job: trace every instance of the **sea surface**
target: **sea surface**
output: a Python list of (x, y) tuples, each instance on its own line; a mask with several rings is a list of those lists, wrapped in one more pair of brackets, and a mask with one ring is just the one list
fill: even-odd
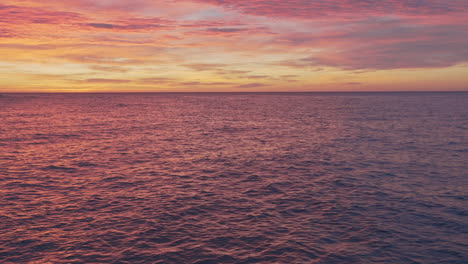
[(156, 94), (4, 94), (0, 96), (0, 263), (173, 263), (177, 264), (242, 263), (315, 263), (319, 264), (350, 263), (419, 263), (468, 264), (468, 93), (377, 93), (189, 94)]

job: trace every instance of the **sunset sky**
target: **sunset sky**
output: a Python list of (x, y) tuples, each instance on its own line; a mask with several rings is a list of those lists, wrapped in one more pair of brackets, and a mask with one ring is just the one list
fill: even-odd
[(328, 1), (310, 0), (54, 0), (1, 0), (0, 8), (0, 92), (122, 92), (237, 91), (241, 92), (274, 91), (399, 91), (468, 90), (468, 0), (332, 0)]

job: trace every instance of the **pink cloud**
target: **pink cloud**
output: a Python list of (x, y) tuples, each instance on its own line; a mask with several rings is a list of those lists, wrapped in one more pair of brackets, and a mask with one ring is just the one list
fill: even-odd
[(131, 82), (131, 80), (119, 79), (107, 79), (98, 78), (94, 79), (88, 79), (84, 80), (84, 82), (89, 83), (104, 83), (109, 84), (109, 83), (113, 84), (126, 83)]
[(100, 30), (121, 31), (119, 30), (128, 31), (145, 31), (173, 27), (173, 22), (171, 21), (153, 17), (151, 18), (133, 18), (121, 19), (109, 22), (92, 22), (80, 24), (82, 27), (87, 28), (93, 30)]
[(244, 84), (236, 86), (236, 88), (243, 88), (241, 89), (248, 88), (257, 88), (267, 86), (269, 85), (262, 83), (246, 83), (248, 84)]
[(276, 41), (287, 47), (309, 47), (322, 48), (322, 52), (316, 52), (302, 59), (282, 61), (280, 65), (298, 68), (328, 66), (346, 69), (383, 69), (447, 67), (468, 61), (468, 35), (459, 32), (468, 32), (468, 25), (446, 24), (421, 24), (417, 21), (402, 19), (390, 19), (373, 18), (348, 23), (341, 31), (326, 31), (313, 34), (301, 33), (284, 34)]
[(65, 24), (76, 21), (81, 21), (84, 19), (82, 15), (74, 12), (56, 11), (47, 10), (42, 8), (29, 7), (25, 7), (10, 5), (0, 5), (0, 23), (11, 24), (11, 23), (18, 24), (23, 24), (27, 23), (36, 24)]
[(468, 10), (468, 2), (464, 0), (453, 0), (449, 1), (443, 0), (427, 0), (423, 1), (407, 0), (383, 0), (379, 1), (357, 0), (333, 0), (329, 1), (313, 0), (292, 0), (288, 1), (278, 0), (198, 0), (200, 1), (222, 6), (228, 9), (238, 10), (245, 13), (256, 15), (275, 17), (292, 17), (306, 19), (312, 19), (316, 18), (347, 14), (355, 16), (382, 15), (395, 14), (418, 15), (433, 15), (453, 13), (458, 13)]

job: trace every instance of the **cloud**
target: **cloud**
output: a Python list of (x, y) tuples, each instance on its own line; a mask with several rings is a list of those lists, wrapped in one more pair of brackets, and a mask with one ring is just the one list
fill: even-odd
[(164, 28), (167, 26), (156, 24), (120, 24), (100, 23), (86, 23), (80, 25), (84, 28), (92, 29), (91, 28), (97, 29), (112, 30), (114, 31), (119, 30), (129, 31), (142, 30), (151, 30)]
[(27, 7), (11, 5), (4, 5), (0, 4), (0, 24), (2, 23), (9, 24), (13, 22), (17, 25), (18, 24), (67, 24), (75, 22), (85, 20), (81, 14), (73, 12), (58, 11), (54, 11), (43, 9), (44, 8)]
[(244, 84), (236, 86), (236, 88), (256, 88), (261, 87), (268, 86), (267, 84), (259, 83), (247, 83), (249, 84)]
[[(138, 58), (134, 56), (134, 58), (123, 57), (125, 55), (130, 55), (128, 54), (122, 54), (122, 57), (107, 55), (109, 56), (101, 55), (97, 55), (98, 52), (105, 53), (105, 51), (98, 50), (93, 53), (92, 54), (90, 50), (86, 50), (87, 53), (65, 54), (56, 57), (62, 59), (64, 59), (73, 62), (87, 64), (96, 64), (108, 66), (111, 65), (123, 65), (127, 66), (133, 65), (133, 66), (137, 65), (141, 65), (154, 63), (158, 62), (150, 58)], [(84, 48), (89, 48), (88, 46)]]
[(7, 49), (26, 50), (51, 50), (59, 48), (64, 46), (62, 46), (53, 44), (40, 44), (36, 45), (24, 44), (12, 43), (10, 44), (6, 43), (4, 44), (0, 44), (0, 49)]
[(11, 38), (15, 36), (17, 35), (12, 31), (8, 29), (4, 29), (0, 28), (0, 38)]
[(218, 74), (223, 75), (241, 75), (246, 74), (252, 72), (248, 70), (239, 70), (223, 69), (219, 69), (215, 72)]
[(191, 82), (183, 82), (180, 84), (187, 86), (219, 86), (230, 85), (233, 83), (223, 82), (203, 82), (193, 81)]
[(223, 67), (227, 65), (223, 64), (219, 64), (203, 63), (192, 63), (190, 64), (183, 64), (182, 66), (198, 71), (205, 71), (218, 70)]
[(376, 69), (380, 70), (389, 69), (422, 68), (447, 67), (468, 61), (468, 47), (460, 45), (459, 43), (445, 43), (435, 42), (431, 43), (424, 41), (406, 41), (408, 42), (365, 46), (354, 49), (332, 52), (328, 52), (314, 56), (302, 59), (304, 66), (308, 64), (335, 67), (351, 70), (358, 69)]
[(212, 28), (231, 27), (236, 27), (245, 26), (245, 24), (243, 23), (228, 21), (210, 20), (200, 20), (196, 21), (189, 21), (191, 22), (180, 21), (178, 26), (182, 28)]
[(112, 84), (127, 83), (131, 82), (131, 80), (119, 79), (106, 79), (97, 78), (93, 79), (88, 79), (84, 80), (84, 82), (89, 83), (97, 83)]
[(241, 28), (209, 28), (206, 30), (210, 32), (223, 33), (233, 33), (243, 31), (245, 31), (249, 29)]
[(459, 32), (468, 32), (468, 25), (444, 24), (440, 25), (423, 23), (419, 20), (376, 18), (369, 18), (349, 23), (339, 31), (333, 30), (311, 34), (301, 33), (294, 33), (282, 36), (276, 42), (287, 47), (309, 47), (321, 49), (301, 59), (280, 61), (278, 65), (294, 68), (316, 68), (326, 66), (349, 70), (362, 69), (376, 69), (380, 70), (389, 69), (448, 67), (468, 61), (468, 35)]
[(292, 0), (288, 1), (278, 0), (199, 0), (199, 1), (222, 6), (230, 10), (237, 10), (246, 14), (274, 17), (283, 17), (309, 19), (321, 18), (339, 15), (364, 16), (371, 14), (377, 14), (381, 15), (386, 14), (425, 15), (435, 15), (451, 13), (458, 13), (468, 9), (468, 2), (464, 0), (453, 0), (449, 1), (443, 0), (382, 0), (378, 1), (360, 0), (332, 0), (328, 1), (316, 0)]
[(83, 27), (90, 29), (90, 28), (108, 30), (122, 30), (126, 31), (145, 30), (152, 30), (166, 28), (173, 25), (171, 21), (170, 21), (159, 18), (130, 18), (126, 19), (122, 19), (107, 23), (98, 23), (96, 22), (79, 24)]
[(264, 75), (252, 75), (248, 76), (245, 76), (245, 78), (250, 79), (270, 79), (271, 77), (272, 76)]
[(177, 82), (177, 79), (164, 77), (152, 77), (148, 78), (142, 78), (137, 81), (143, 84), (165, 84)]
[(120, 72), (125, 73), (123, 72), (128, 72), (129, 70), (128, 68), (117, 66), (107, 66), (97, 65), (93, 65), (89, 67), (89, 68), (93, 70), (107, 72)]
[(83, 25), (96, 28), (98, 28), (111, 29), (116, 27), (116, 25), (103, 23), (88, 23)]

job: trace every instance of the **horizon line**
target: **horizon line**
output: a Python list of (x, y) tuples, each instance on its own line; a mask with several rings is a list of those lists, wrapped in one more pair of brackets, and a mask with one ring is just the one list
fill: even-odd
[(56, 92), (0, 92), (0, 96), (3, 94), (188, 94), (188, 93), (192, 94), (196, 93), (205, 94), (211, 94), (215, 93), (224, 94), (266, 94), (271, 93), (275, 94), (286, 93), (345, 93), (385, 93), (468, 93), (468, 90), (452, 90), (446, 91), (438, 90), (436, 91), (249, 91), (251, 92), (245, 91), (197, 91), (189, 92), (175, 91), (171, 92), (163, 91), (134, 91), (136, 92), (128, 91), (123, 92), (115, 91), (116, 92), (98, 91), (93, 92), (91, 91), (85, 91), (81, 92), (77, 91), (69, 92), (64, 91)]

